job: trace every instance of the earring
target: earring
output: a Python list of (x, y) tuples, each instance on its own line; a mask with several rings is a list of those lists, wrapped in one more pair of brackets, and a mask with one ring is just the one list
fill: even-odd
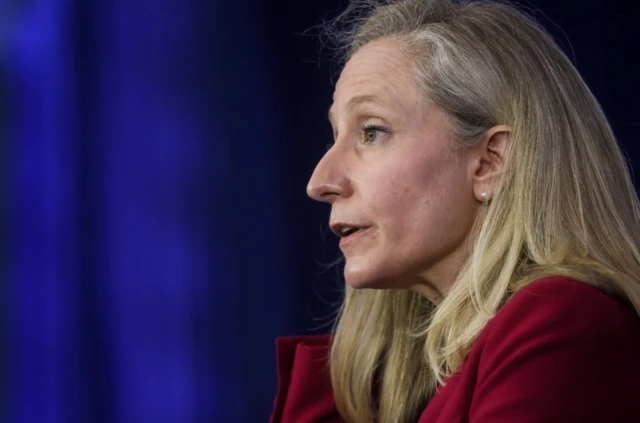
[(482, 201), (486, 203), (488, 200), (488, 196), (487, 192), (483, 192), (481, 193)]

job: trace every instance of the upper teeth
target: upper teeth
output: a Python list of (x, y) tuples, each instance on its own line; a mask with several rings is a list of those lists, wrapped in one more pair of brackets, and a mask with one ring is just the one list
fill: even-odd
[(344, 227), (346, 228), (342, 228), (341, 232), (344, 234), (352, 230), (354, 228), (348, 227)]

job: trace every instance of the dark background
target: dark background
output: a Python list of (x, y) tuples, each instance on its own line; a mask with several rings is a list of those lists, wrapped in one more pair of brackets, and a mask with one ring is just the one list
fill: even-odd
[[(346, 1), (254, 0), (0, 0), (0, 248), (1, 292), (0, 360), (1, 422), (119, 423), (138, 422), (266, 422), (276, 390), (274, 343), (275, 336), (327, 332), (339, 297), (340, 266), (329, 266), (340, 254), (327, 226), (329, 207), (306, 198), (306, 182), (332, 136), (326, 117), (338, 68), (329, 64), (330, 51), (321, 49), (314, 30), (303, 33), (344, 7)], [(639, 6), (631, 1), (586, 2), (538, 0), (528, 4), (566, 50), (601, 103), (632, 164), (638, 167), (640, 126)]]

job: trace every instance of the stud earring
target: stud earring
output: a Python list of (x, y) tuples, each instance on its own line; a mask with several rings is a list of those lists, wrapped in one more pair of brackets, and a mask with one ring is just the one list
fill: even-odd
[(488, 200), (488, 196), (487, 192), (483, 192), (481, 193), (482, 201), (486, 203)]

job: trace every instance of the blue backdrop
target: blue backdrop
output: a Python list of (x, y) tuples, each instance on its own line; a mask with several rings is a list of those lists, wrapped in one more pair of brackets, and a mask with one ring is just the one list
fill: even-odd
[[(327, 235), (328, 207), (305, 198), (306, 182), (332, 135), (325, 117), (332, 95), (331, 80), (337, 69), (322, 59), (317, 39), (301, 34), (345, 1), (167, 0), (2, 0), (0, 7), (0, 142), (2, 313), (0, 371), (2, 378), (1, 421), (14, 423), (262, 422), (267, 421), (276, 388), (274, 338), (281, 335), (326, 332), (339, 294), (339, 269), (325, 269), (338, 255), (335, 239)], [(639, 9), (630, 2), (609, 2), (595, 6), (576, 1), (539, 1), (534, 2), (556, 25), (538, 15), (570, 54), (603, 106), (631, 161), (639, 161), (640, 112)]]

